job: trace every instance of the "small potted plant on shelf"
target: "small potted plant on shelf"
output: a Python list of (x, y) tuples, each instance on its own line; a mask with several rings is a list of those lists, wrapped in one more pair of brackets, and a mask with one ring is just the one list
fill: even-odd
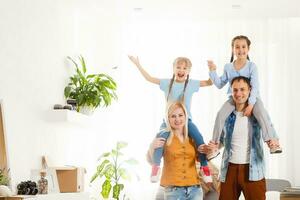
[(9, 170), (8, 170), (4, 168), (2, 170), (0, 167), (0, 196), (4, 196), (4, 197), (8, 196), (12, 196), (12, 192), (9, 188), (8, 185), (10, 180), (8, 176)]
[(83, 113), (88, 114), (86, 111), (94, 111), (98, 107), (111, 105), (112, 101), (117, 99), (116, 91), (117, 85), (115, 81), (108, 75), (102, 73), (98, 74), (87, 74), (87, 69), (85, 61), (83, 56), (79, 56), (79, 65), (75, 60), (70, 57), (66, 57), (75, 65), (76, 71), (74, 75), (70, 77), (70, 81), (68, 85), (64, 88), (64, 94), (65, 98), (70, 99), (74, 99), (76, 102), (76, 110)]
[(94, 182), (98, 177), (100, 180), (102, 185), (101, 196), (105, 199), (112, 198), (117, 200), (121, 199), (127, 199), (125, 194), (123, 194), (122, 198), (120, 196), (125, 186), (124, 181), (126, 180), (130, 180), (131, 177), (129, 171), (129, 165), (135, 165), (138, 163), (134, 158), (126, 159), (124, 158), (124, 154), (120, 151), (128, 144), (124, 142), (117, 142), (116, 147), (109, 152), (104, 153), (100, 156), (98, 160), (101, 163), (97, 167), (96, 173), (92, 176), (90, 183)]

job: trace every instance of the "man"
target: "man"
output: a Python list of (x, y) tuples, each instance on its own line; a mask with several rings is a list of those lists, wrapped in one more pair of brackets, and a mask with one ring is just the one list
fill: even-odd
[[(220, 145), (210, 142), (208, 146), (206, 146), (206, 152), (210, 151), (214, 151), (220, 146), (224, 146), (224, 150), (222, 160), (220, 177), (221, 185), (219, 200), (238, 200), (242, 191), (246, 200), (265, 200), (266, 185), (265, 180), (265, 167), (263, 149), (263, 142), (259, 125), (256, 119), (252, 116), (249, 117), (243, 116), (244, 109), (246, 108), (251, 88), (249, 79), (245, 77), (240, 76), (233, 79), (231, 83), (232, 91), (232, 98), (236, 108), (226, 120), (222, 133), (220, 141)], [(268, 143), (269, 148), (277, 144)]]

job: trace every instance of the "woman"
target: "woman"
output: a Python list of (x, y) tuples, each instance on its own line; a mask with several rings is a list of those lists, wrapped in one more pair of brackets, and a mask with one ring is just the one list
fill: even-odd
[[(167, 125), (167, 129), (170, 133), (165, 145), (163, 159), (164, 157), (164, 164), (160, 184), (164, 189), (164, 200), (199, 200), (203, 199), (203, 194), (196, 168), (197, 151), (192, 140), (188, 135), (187, 121), (188, 117), (187, 112), (184, 106), (181, 102), (173, 102), (168, 106), (166, 119)], [(153, 164), (153, 152), (155, 148), (162, 147), (165, 143), (165, 138), (159, 138), (153, 142), (148, 152), (148, 160)]]

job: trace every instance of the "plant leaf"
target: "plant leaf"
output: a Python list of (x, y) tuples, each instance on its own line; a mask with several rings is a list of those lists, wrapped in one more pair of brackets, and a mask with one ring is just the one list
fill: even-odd
[(81, 56), (79, 57), (82, 67), (83, 73), (85, 74), (87, 70), (86, 71), (86, 66), (85, 61), (83, 57), (84, 56), (79, 55)]
[(106, 165), (106, 164), (110, 163), (110, 161), (106, 159), (107, 160), (104, 160), (99, 166), (98, 164), (97, 171), (99, 173), (101, 173), (103, 169)]
[(125, 142), (120, 142), (122, 141), (118, 142), (117, 143), (117, 150), (119, 150), (127, 146), (129, 144)]
[(134, 165), (138, 164), (138, 161), (132, 158), (129, 159), (124, 161), (125, 163), (129, 164)]
[(109, 166), (108, 164), (103, 172), (104, 176), (105, 174), (106, 179), (111, 179), (113, 177), (115, 170), (115, 169), (112, 164), (109, 164)]
[(104, 153), (100, 156), (99, 156), (98, 160), (99, 162), (102, 158), (107, 157), (110, 155), (110, 152), (106, 152)]
[(111, 187), (111, 181), (109, 180), (105, 180), (103, 184), (102, 185), (102, 189), (101, 193), (103, 197), (104, 198), (108, 198), (111, 190), (112, 185)]
[(122, 184), (115, 184), (113, 187), (113, 198), (115, 199), (119, 199), (119, 196), (122, 189), (123, 191), (124, 185)]
[(125, 180), (131, 180), (131, 177), (127, 170), (124, 168), (120, 168), (118, 169), (119, 175), (119, 176), (123, 178)]
[(64, 94), (67, 99), (70, 95), (72, 88), (70, 86), (66, 86), (64, 90)]

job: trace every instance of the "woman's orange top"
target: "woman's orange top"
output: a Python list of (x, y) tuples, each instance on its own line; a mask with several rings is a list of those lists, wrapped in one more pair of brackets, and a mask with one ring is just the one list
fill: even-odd
[(196, 168), (196, 164), (195, 164), (197, 153), (193, 141), (189, 137), (183, 144), (179, 139), (175, 134), (170, 145), (164, 145), (164, 163), (162, 175), (160, 183), (163, 187), (170, 186), (184, 186), (199, 185), (200, 183)]

